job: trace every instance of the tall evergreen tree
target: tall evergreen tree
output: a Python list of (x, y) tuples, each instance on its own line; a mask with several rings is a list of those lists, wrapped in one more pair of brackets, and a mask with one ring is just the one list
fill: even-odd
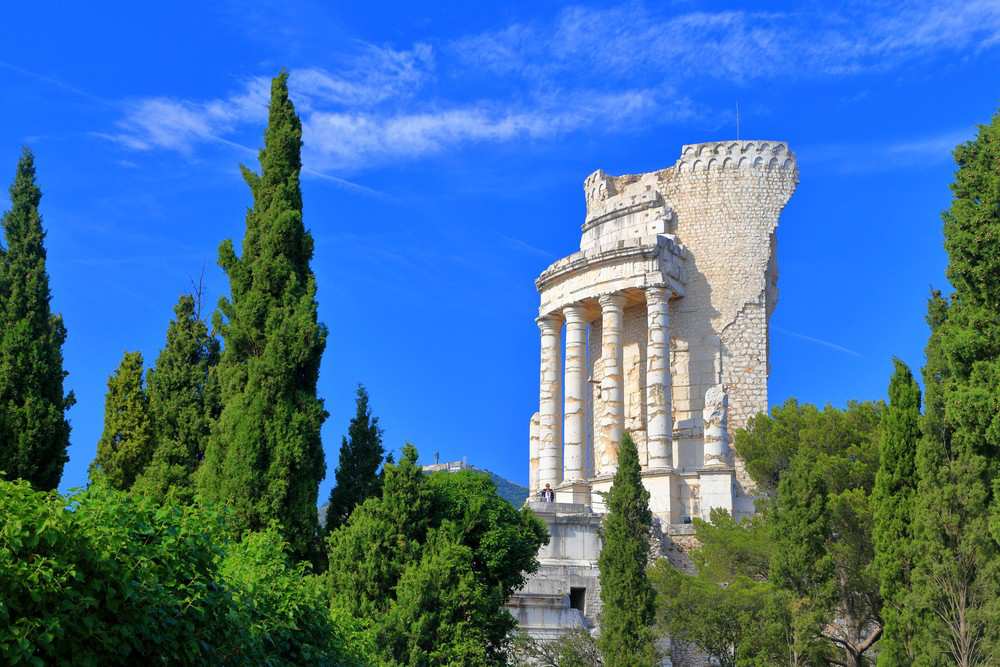
[(356, 415), (350, 422), (347, 437), (343, 438), (340, 450), (339, 463), (335, 472), (336, 486), (331, 489), (326, 517), (326, 529), (333, 530), (346, 522), (354, 508), (368, 498), (380, 494), (381, 482), (378, 469), (383, 460), (382, 432), (378, 424), (378, 417), (373, 417), (369, 405), (369, 397), (365, 387), (358, 385), (356, 401)]
[(648, 506), (649, 494), (642, 484), (637, 448), (630, 434), (626, 433), (620, 442), (618, 467), (607, 500), (608, 512), (603, 523), (603, 542), (599, 560), (602, 607), (598, 645), (606, 667), (639, 667), (657, 664), (651, 626), (654, 620), (654, 591), (647, 577), (652, 516)]
[(34, 158), (28, 149), (23, 150), (10, 191), (12, 206), (2, 219), (6, 251), (0, 245), (0, 469), (8, 479), (24, 478), (37, 489), (50, 490), (57, 486), (68, 457), (70, 427), (65, 415), (74, 402), (72, 393), (65, 394), (62, 347), (67, 334), (61, 316), (52, 314), (50, 307), (51, 296), (46, 265), (45, 235), (39, 210), (41, 191), (36, 185)]
[(149, 401), (143, 379), (143, 358), (140, 352), (127, 352), (108, 382), (108, 389), (105, 399), (104, 429), (97, 448), (97, 454), (91, 465), (91, 478), (104, 480), (115, 489), (130, 490), (151, 459), (154, 447), (154, 433), (149, 407)]
[(943, 214), (945, 246), (949, 256), (947, 276), (955, 290), (948, 301), (932, 294), (928, 319), (932, 328), (924, 374), (927, 404), (917, 458), (919, 482), (915, 510), (914, 552), (919, 556), (913, 572), (913, 609), (926, 610), (920, 619), (916, 665), (956, 664), (964, 667), (985, 664), (1000, 650), (1000, 547), (1000, 346), (1000, 211), (1000, 113), (995, 114), (991, 123), (980, 127), (976, 138), (958, 147), (954, 154), (958, 168), (952, 187), (952, 206)]
[(910, 627), (912, 622), (906, 597), (909, 590), (913, 556), (913, 507), (917, 484), (916, 467), (916, 454), (920, 433), (919, 429), (921, 392), (910, 370), (902, 361), (894, 359), (895, 370), (889, 385), (889, 403), (883, 413), (881, 423), (880, 460), (872, 496), (874, 518), (873, 537), (875, 548), (875, 562), (883, 603), (883, 635), (880, 643), (878, 663), (884, 666), (908, 665), (912, 659), (913, 650)]
[(156, 366), (147, 373), (147, 385), (150, 413), (154, 430), (155, 447), (150, 464), (138, 478), (134, 487), (137, 491), (158, 498), (172, 498), (182, 502), (190, 502), (194, 496), (193, 474), (202, 460), (209, 435), (221, 408), (215, 370), (219, 357), (219, 344), (199, 316), (194, 295), (182, 295), (174, 308), (175, 318), (168, 326), (165, 346), (157, 359)]
[(201, 498), (230, 506), (237, 521), (246, 529), (260, 529), (277, 520), (294, 553), (301, 558), (312, 552), (318, 532), (317, 502), (318, 484), (326, 474), (319, 429), (327, 415), (316, 389), (327, 332), (317, 321), (316, 282), (310, 267), (314, 241), (303, 225), (300, 184), (301, 158), (301, 124), (288, 94), (286, 72), (272, 82), (268, 127), (260, 156), (260, 176), (244, 166), (243, 174), (253, 194), (253, 207), (248, 211), (241, 257), (237, 257), (230, 240), (220, 246), (220, 264), (230, 278), (231, 298), (221, 300), (214, 324), (223, 337), (224, 347), (218, 368), (223, 408), (197, 477)]

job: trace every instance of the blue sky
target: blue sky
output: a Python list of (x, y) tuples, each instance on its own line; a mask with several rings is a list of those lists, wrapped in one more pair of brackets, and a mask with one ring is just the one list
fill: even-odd
[(1000, 101), (1000, 0), (958, 2), (736, 3), (703, 2), (591, 4), (450, 2), (428, 3), (14, 3), (0, 26), (0, 180), (10, 182), (21, 144), (36, 151), (55, 308), (66, 317), (68, 386), (75, 391), (72, 445), (61, 488), (82, 485), (102, 428), (104, 384), (125, 350), (138, 350), (154, 362), (177, 296), (204, 270), (210, 307), (228, 286), (215, 262), (220, 241), (241, 238), (249, 193), (237, 170), (241, 161), (253, 166), (263, 130), (268, 79), (285, 66), (305, 129), (304, 219), (314, 235), (321, 318), (331, 329), (319, 389), (331, 414), (323, 432), (329, 471), (320, 496), (327, 494), (358, 381), (367, 384), (390, 449), (414, 441), (425, 460), (463, 458), (520, 482), (527, 481), (527, 421), (537, 405), (538, 341), (533, 280), (546, 265), (577, 248), (584, 209), (581, 180), (597, 167), (618, 175), (671, 166), (682, 144), (733, 138), (738, 101), (744, 138), (787, 140), (799, 157), (801, 182), (778, 228), (780, 302), (772, 320), (771, 404), (793, 397), (822, 404), (884, 397), (893, 354), (919, 368), (926, 336), (924, 305), (930, 286), (946, 287), (939, 213), (948, 205), (952, 147), (989, 119)]

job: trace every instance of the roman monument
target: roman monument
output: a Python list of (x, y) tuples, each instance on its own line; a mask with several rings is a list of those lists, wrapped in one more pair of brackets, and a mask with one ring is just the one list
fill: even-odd
[[(535, 281), (539, 293), (540, 373), (538, 412), (531, 416), (529, 432), (531, 506), (547, 523), (552, 539), (539, 555), (542, 566), (509, 605), (524, 631), (539, 639), (553, 638), (573, 627), (593, 628), (600, 619), (597, 568), (603, 500), (616, 470), (618, 442), (626, 430), (637, 443), (651, 509), (659, 523), (664, 555), (691, 534), (693, 516), (707, 519), (715, 507), (743, 517), (753, 512), (753, 488), (729, 445), (730, 430), (744, 426), (749, 417), (767, 410), (768, 320), (778, 300), (775, 236), (779, 215), (797, 186), (796, 160), (785, 143), (769, 141), (731, 141), (685, 145), (673, 167), (637, 175), (610, 176), (599, 169), (584, 180), (586, 208), (579, 250), (551, 264)], [(539, 502), (539, 492), (548, 484), (555, 492), (555, 503)]]

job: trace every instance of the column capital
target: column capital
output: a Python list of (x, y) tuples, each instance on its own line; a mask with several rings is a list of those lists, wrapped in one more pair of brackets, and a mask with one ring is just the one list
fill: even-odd
[(574, 324), (586, 322), (586, 308), (580, 303), (575, 303), (563, 307), (562, 312), (567, 324), (572, 323)]
[(645, 292), (647, 304), (659, 304), (668, 303), (671, 295), (667, 287), (663, 286), (651, 286), (646, 288), (645, 287)]
[(562, 317), (554, 312), (546, 315), (538, 317), (535, 321), (538, 326), (543, 332), (557, 330), (561, 329), (562, 323)]
[(598, 301), (602, 309), (605, 310), (612, 308), (617, 309), (623, 309), (626, 300), (624, 295), (620, 293), (613, 293), (611, 294), (606, 294), (598, 296)]

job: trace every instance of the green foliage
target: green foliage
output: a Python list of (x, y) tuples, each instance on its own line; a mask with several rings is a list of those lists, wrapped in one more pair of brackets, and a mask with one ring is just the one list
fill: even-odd
[(417, 464), (417, 449), (407, 444), (399, 464), (385, 464), (382, 496), (372, 497), (355, 509), (348, 522), (328, 536), (330, 593), (354, 618), (369, 620), (384, 664), (417, 666), (446, 664), (479, 665), (503, 664), (514, 620), (502, 605), (537, 567), (536, 550), (548, 539), (543, 524), (527, 509), (517, 510), (499, 496), (487, 475), (470, 471), (425, 475)]
[(699, 547), (690, 554), (698, 572), (712, 580), (719, 582), (727, 582), (741, 576), (757, 582), (768, 580), (773, 546), (766, 519), (766, 513), (759, 513), (738, 523), (726, 510), (716, 508), (711, 511), (709, 523), (697, 518), (694, 521)]
[(874, 561), (872, 493), (879, 460), (880, 426), (883, 409), (881, 403), (849, 403), (846, 411), (828, 407), (822, 410), (790, 400), (767, 415), (756, 415), (746, 431), (736, 432), (736, 447), (755, 481), (770, 493), (760, 507), (761, 513), (746, 525), (746, 535), (728, 518), (712, 516), (719, 524), (710, 532), (700, 529), (707, 547), (694, 557), (702, 566), (702, 576), (720, 586), (741, 577), (760, 583), (765, 553), (769, 580), (787, 599), (791, 624), (787, 629), (790, 649), (798, 661), (823, 660), (855, 665), (864, 664), (881, 635), (882, 603)]
[(791, 636), (791, 618), (790, 595), (765, 581), (755, 581), (743, 575), (738, 575), (726, 581), (724, 586), (704, 573), (693, 576), (678, 571), (667, 561), (661, 560), (653, 567), (650, 577), (657, 592), (657, 627), (675, 640), (690, 642), (716, 660), (721, 667), (762, 667), (780, 664), (793, 664), (794, 643)]
[(152, 458), (154, 446), (154, 434), (149, 405), (149, 400), (143, 380), (143, 358), (140, 352), (127, 352), (118, 367), (109, 379), (105, 403), (104, 429), (97, 448), (97, 454), (91, 465), (91, 477), (105, 479), (114, 489), (129, 490)]
[(356, 640), (358, 630), (330, 612), (321, 580), (304, 568), (288, 564), (284, 543), (275, 531), (247, 535), (238, 545), (222, 516), (192, 506), (159, 505), (151, 499), (117, 492), (99, 483), (82, 493), (65, 499), (53, 493), (33, 492), (25, 482), (0, 484), (0, 579), (0, 663), (13, 664), (133, 665), (148, 662), (184, 665), (370, 665), (369, 645)]
[(637, 667), (658, 664), (653, 644), (651, 625), (654, 619), (654, 593), (646, 575), (650, 552), (650, 534), (653, 518), (648, 506), (649, 494), (642, 485), (637, 449), (631, 435), (626, 432), (619, 447), (618, 466), (607, 500), (608, 511), (603, 523), (603, 541), (599, 561), (602, 606), (601, 627), (598, 643), (604, 663), (610, 667)]
[(908, 665), (912, 654), (906, 596), (909, 589), (913, 558), (913, 507), (917, 484), (916, 463), (917, 444), (920, 437), (920, 389), (908, 367), (896, 358), (894, 372), (889, 387), (889, 403), (882, 416), (879, 468), (876, 477), (872, 500), (874, 514), (873, 535), (875, 550), (875, 566), (883, 599), (884, 634), (880, 642), (879, 665)]
[(219, 345), (197, 313), (195, 299), (192, 295), (183, 295), (174, 308), (175, 318), (168, 326), (166, 344), (147, 376), (149, 407), (154, 433), (155, 448), (149, 464), (136, 480), (134, 487), (136, 491), (157, 498), (169, 498), (188, 503), (194, 499), (194, 473), (203, 458), (205, 445), (220, 409), (220, 401), (215, 369), (219, 356)]
[(955, 289), (949, 300), (932, 293), (928, 314), (931, 329), (924, 375), (927, 403), (917, 455), (918, 486), (914, 511), (914, 552), (917, 556), (912, 576), (912, 608), (920, 611), (915, 639), (919, 647), (914, 665), (960, 664), (971, 665), (986, 664), (1000, 649), (1000, 550), (1000, 295), (1000, 139), (1000, 113), (995, 114), (990, 124), (981, 126), (977, 137), (955, 149), (956, 170), (951, 208), (943, 214), (945, 246), (949, 256), (947, 275)]
[(851, 664), (863, 664), (863, 657), (880, 637), (882, 600), (872, 566), (874, 558), (872, 509), (870, 499), (877, 467), (881, 403), (851, 403), (845, 412), (828, 407), (814, 414), (814, 418), (800, 433), (800, 447), (778, 487), (778, 491), (768, 513), (774, 549), (771, 561), (771, 581), (795, 595), (798, 640), (803, 647), (817, 641), (828, 642), (827, 651), (841, 654)]
[(301, 169), (301, 123), (288, 96), (287, 74), (283, 73), (272, 82), (269, 121), (260, 158), (260, 176), (244, 167), (243, 174), (253, 193), (254, 204), (247, 214), (241, 257), (237, 257), (229, 240), (220, 247), (220, 264), (230, 278), (231, 299), (222, 299), (213, 324), (223, 337), (224, 347), (218, 368), (223, 408), (198, 474), (198, 491), (203, 500), (228, 505), (242, 528), (257, 530), (277, 521), (296, 555), (301, 558), (314, 554), (318, 532), (317, 505), (318, 484), (326, 474), (319, 429), (327, 415), (316, 391), (321, 357), (326, 343), (326, 329), (317, 322), (316, 281), (310, 267), (314, 241), (303, 225), (299, 178)]
[(794, 399), (788, 399), (783, 405), (773, 407), (770, 415), (759, 414), (749, 420), (747, 428), (736, 430), (733, 447), (746, 464), (746, 469), (761, 491), (774, 495), (785, 471), (790, 469), (793, 460), (803, 449), (825, 458), (833, 467), (827, 473), (837, 486), (871, 488), (878, 463), (878, 451), (876, 429), (880, 416), (880, 405), (866, 402), (850, 402), (846, 411), (828, 406), (822, 410), (808, 404), (801, 405)]
[(0, 469), (8, 479), (27, 479), (38, 489), (49, 490), (56, 488), (67, 460), (70, 429), (65, 413), (74, 403), (73, 393), (65, 394), (62, 348), (67, 333), (60, 316), (51, 314), (49, 280), (46, 268), (45, 234), (39, 210), (41, 192), (35, 182), (34, 157), (28, 149), (23, 150), (10, 191), (12, 206), (1, 221), (6, 249), (0, 243)]
[(512, 663), (518, 667), (601, 667), (602, 663), (599, 651), (595, 640), (587, 630), (581, 628), (566, 632), (557, 639), (551, 640), (535, 640), (525, 633), (517, 632), (512, 645)]
[(383, 460), (382, 432), (378, 425), (378, 417), (373, 417), (369, 405), (369, 396), (364, 387), (359, 384), (356, 401), (356, 414), (350, 423), (347, 437), (343, 438), (340, 450), (339, 463), (335, 472), (336, 484), (330, 493), (325, 524), (327, 531), (345, 524), (353, 509), (369, 497), (377, 496), (380, 492), (381, 480), (377, 471)]

